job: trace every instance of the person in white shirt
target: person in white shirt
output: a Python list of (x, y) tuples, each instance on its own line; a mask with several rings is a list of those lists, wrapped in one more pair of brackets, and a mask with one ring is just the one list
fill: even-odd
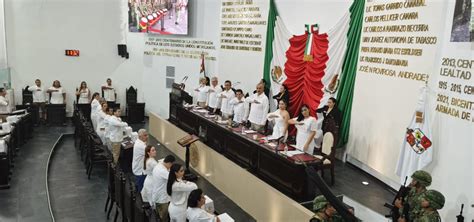
[(221, 103), (221, 110), (222, 116), (224, 119), (228, 119), (229, 118), (233, 115), (233, 111), (232, 106), (230, 103), (230, 102), (235, 96), (235, 94), (233, 90), (232, 91), (232, 86), (231, 81), (227, 80), (226, 79), (224, 86), (224, 90), (219, 94), (219, 98), (222, 100)]
[(92, 97), (93, 98), (91, 102), (91, 112), (90, 117), (92, 124), (95, 130), (97, 126), (96, 120), (97, 122), (97, 112), (101, 110), (100, 99), (99, 93), (94, 93)]
[(107, 114), (104, 119), (105, 132), (104, 137), (104, 145), (108, 145), (110, 141), (111, 131), (111, 126), (110, 121), (112, 121), (112, 117), (114, 116), (114, 109), (110, 107), (108, 107), (106, 113)]
[(278, 139), (282, 137), (283, 137), (283, 141), (286, 141), (288, 134), (288, 121), (290, 118), (290, 116), (287, 110), (287, 105), (285, 101), (284, 100), (280, 100), (278, 104), (278, 109), (274, 112), (268, 114), (266, 118), (270, 121), (273, 121), (274, 126), (273, 127), (273, 132), (271, 136), (267, 139)]
[(116, 99), (116, 92), (113, 86), (112, 85), (112, 81), (109, 77), (106, 81), (106, 84), (101, 87), (101, 88), (103, 92), (103, 96), (108, 103), (115, 103)]
[(138, 139), (135, 141), (133, 149), (132, 171), (135, 176), (136, 180), (136, 186), (137, 192), (141, 192), (146, 175), (143, 169), (143, 163), (145, 154), (145, 150), (146, 144), (148, 140), (148, 134), (146, 130), (141, 128), (138, 132)]
[(288, 122), (290, 124), (294, 124), (297, 130), (296, 141), (296, 148), (302, 151), (313, 155), (315, 144), (314, 138), (316, 134), (317, 128), (317, 123), (314, 117), (310, 116), (310, 112), (308, 106), (304, 104), (300, 109), (300, 113), (297, 118), (290, 119)]
[(37, 106), (38, 108), (39, 116), (42, 121), (45, 121), (46, 119), (46, 111), (45, 107), (46, 103), (46, 99), (45, 92), (42, 86), (41, 85), (41, 81), (38, 79), (36, 79), (35, 82), (35, 86), (32, 86), (28, 87), (28, 89), (31, 93), (32, 91), (33, 99), (33, 105)]
[(61, 86), (60, 82), (57, 80), (56, 79), (53, 83), (52, 87), (50, 87), (47, 91), (50, 95), (50, 103), (53, 104), (66, 104), (66, 94), (62, 87)]
[(96, 116), (97, 121), (97, 123), (96, 121), (97, 126), (95, 130), (97, 134), (101, 139), (104, 144), (105, 144), (105, 130), (106, 128), (105, 121), (104, 121), (107, 116), (108, 107), (107, 103), (103, 102), (101, 105), (101, 110), (97, 112), (97, 118)]
[(251, 106), (248, 120), (250, 121), (252, 129), (258, 131), (263, 131), (266, 123), (267, 114), (269, 109), (269, 103), (268, 98), (264, 93), (264, 85), (261, 83), (259, 83), (256, 88), (256, 93), (251, 96), (247, 97), (245, 101), (251, 104)]
[(205, 202), (205, 198), (201, 189), (197, 189), (190, 192), (188, 199), (188, 207), (186, 212), (187, 214), (187, 218), (189, 222), (220, 222), (220, 219), (215, 215), (208, 212), (201, 208), (204, 206)]
[(211, 80), (211, 84), (209, 87), (208, 111), (218, 114), (219, 113), (221, 105), (221, 100), (218, 96), (222, 91), (221, 87), (219, 86), (218, 85), (218, 81), (217, 77), (212, 77)]
[(78, 98), (77, 104), (87, 104), (90, 102), (90, 98), (91, 94), (89, 88), (88, 90), (87, 83), (84, 81), (82, 81), (80, 87), (78, 88), (76, 88), (76, 95)]
[[(121, 111), (119, 108), (115, 108), (113, 112), (113, 116), (111, 116), (108, 120), (109, 127), (110, 133), (109, 139), (111, 143), (112, 151), (112, 152), (114, 163), (117, 163), (120, 155), (121, 142), (123, 141), (123, 137), (124, 127), (128, 126), (128, 124), (120, 119)], [(134, 146), (134, 148), (136, 144), (135, 142)], [(106, 104), (108, 103), (103, 103)]]
[(236, 92), (236, 97), (232, 99), (229, 103), (232, 105), (233, 109), (234, 116), (233, 117), (233, 122), (235, 122), (241, 124), (245, 123), (247, 121), (248, 111), (249, 110), (248, 105), (243, 97), (243, 92), (241, 89), (237, 89)]
[(167, 193), (167, 185), (169, 173), (171, 167), (175, 161), (175, 157), (171, 155), (167, 155), (164, 159), (159, 161), (158, 165), (154, 168), (152, 173), (154, 186), (153, 187), (153, 191), (150, 203), (151, 205), (155, 204), (156, 208), (156, 211), (159, 215), (162, 221), (168, 221), (168, 209), (170, 200), (170, 196)]
[(156, 155), (156, 148), (150, 145), (147, 145), (145, 149), (145, 156), (143, 165), (145, 173), (146, 173), (146, 177), (144, 181), (143, 189), (141, 191), (142, 201), (150, 203), (151, 206), (153, 206), (153, 202), (151, 201), (152, 199), (154, 182), (153, 175), (154, 168), (159, 164), (155, 159)]
[(207, 82), (206, 78), (201, 78), (200, 81), (200, 86), (194, 90), (197, 92), (197, 105), (204, 108), (206, 107), (209, 94), (209, 90), (210, 88), (211, 87), (207, 86)]
[(171, 167), (167, 183), (167, 192), (171, 198), (168, 210), (171, 221), (176, 222), (186, 222), (186, 215), (187, 201), (189, 193), (193, 190), (198, 188), (195, 183), (183, 180), (183, 177), (185, 173), (184, 168), (181, 164), (174, 163)]
[(9, 110), (9, 102), (7, 98), (5, 97), (7, 93), (6, 94), (6, 90), (2, 87), (1, 89), (0, 87), (0, 116), (2, 117), (2, 121), (3, 119), (4, 121), (7, 116), (7, 114), (11, 112), (11, 110)]

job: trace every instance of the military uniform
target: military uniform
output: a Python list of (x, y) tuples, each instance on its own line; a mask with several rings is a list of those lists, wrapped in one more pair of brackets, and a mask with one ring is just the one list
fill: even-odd
[(422, 202), (424, 200), (428, 202), (429, 204), (428, 208), (423, 208), (420, 213), (418, 218), (414, 218), (413, 222), (441, 222), (441, 218), (437, 210), (442, 209), (445, 203), (445, 199), (443, 195), (439, 192), (435, 190), (427, 190), (422, 198)]
[[(406, 203), (410, 206), (409, 213), (409, 218), (411, 221), (416, 219), (420, 217), (421, 211), (422, 210), (421, 206), (421, 202), (424, 195), (426, 191), (426, 187), (430, 186), (432, 180), (431, 176), (428, 172), (420, 170), (414, 172), (411, 176), (413, 180), (417, 181), (417, 183), (424, 187), (418, 192), (417, 193), (417, 188), (413, 187), (409, 192), (407, 196), (404, 199), (404, 203)], [(401, 215), (403, 215), (403, 207), (399, 209), (400, 216)]]
[[(344, 220), (338, 215), (333, 215), (331, 218), (325, 219), (326, 218), (322, 215), (326, 214), (323, 212), (325, 211), (327, 206), (329, 203), (326, 198), (322, 195), (320, 195), (315, 198), (313, 202), (313, 211), (316, 213), (311, 220), (313, 222), (343, 222)], [(328, 217), (327, 214), (326, 217)]]

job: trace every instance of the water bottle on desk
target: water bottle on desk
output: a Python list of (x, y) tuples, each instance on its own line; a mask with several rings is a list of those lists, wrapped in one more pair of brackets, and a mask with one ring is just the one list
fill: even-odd
[(241, 134), (245, 135), (246, 134), (245, 131), (245, 126), (242, 126), (241, 130)]

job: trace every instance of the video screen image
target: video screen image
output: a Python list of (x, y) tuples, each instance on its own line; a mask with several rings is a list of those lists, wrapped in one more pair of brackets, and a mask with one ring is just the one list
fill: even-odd
[(188, 35), (188, 0), (128, 0), (128, 9), (129, 31), (132, 32), (151, 33), (161, 35)]

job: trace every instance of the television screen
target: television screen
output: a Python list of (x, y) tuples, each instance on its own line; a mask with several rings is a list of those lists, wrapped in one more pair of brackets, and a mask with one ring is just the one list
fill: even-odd
[(188, 35), (188, 0), (128, 0), (128, 10), (129, 32), (135, 32), (150, 33), (162, 35)]

